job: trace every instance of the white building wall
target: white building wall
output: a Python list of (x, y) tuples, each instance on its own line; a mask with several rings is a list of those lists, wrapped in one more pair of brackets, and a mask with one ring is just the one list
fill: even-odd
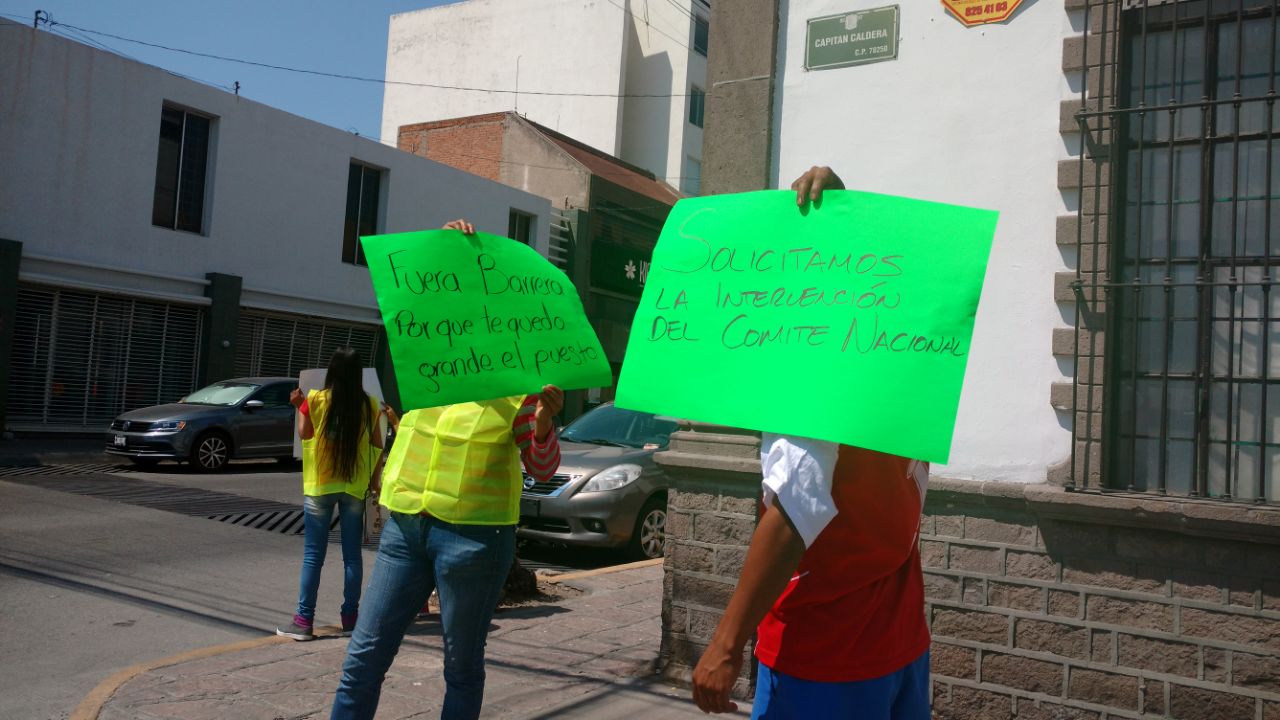
[(807, 71), (803, 68), (807, 19), (886, 5), (885, 0), (783, 0), (775, 98), (775, 184), (783, 188), (812, 164), (833, 166), (851, 188), (1000, 210), (1001, 214), (978, 315), (950, 464), (934, 472), (947, 477), (1035, 482), (1044, 480), (1047, 467), (1069, 456), (1069, 420), (1049, 406), (1050, 384), (1068, 371), (1051, 354), (1051, 329), (1070, 323), (1053, 299), (1054, 273), (1067, 267), (1055, 240), (1055, 218), (1069, 210), (1056, 182), (1057, 161), (1068, 154), (1058, 130), (1060, 101), (1070, 92), (1061, 69), (1063, 37), (1075, 33), (1060, 0), (1026, 3), (1008, 23), (965, 28), (937, 2), (902, 2), (899, 59), (843, 69)]
[[(505, 236), (511, 207), (538, 215), (536, 245), (545, 254), (548, 241), (549, 201), (345, 132), (55, 36), (6, 22), (0, 24), (5, 40), (0, 46), (0, 237), (23, 242), (22, 276), (26, 279), (92, 286), (127, 294), (202, 295), (206, 272), (221, 272), (243, 277), (245, 305), (371, 322), (378, 318), (367, 269), (341, 263), (348, 171), (352, 159), (386, 169), (382, 194), (385, 232), (434, 228), (453, 218), (468, 217), (480, 230)], [(168, 102), (215, 117), (206, 185), (206, 222), (203, 236), (151, 225), (161, 108)]]
[[(706, 91), (707, 58), (694, 50), (693, 15), (709, 17), (709, 9), (699, 0), (630, 0), (631, 19), (627, 32), (626, 74), (624, 107), (621, 158), (650, 171), (679, 189), (687, 155), (701, 159), (702, 129), (689, 123), (690, 88), (694, 85)], [(669, 95), (665, 97), (634, 97), (640, 95)]]
[[(401, 125), (504, 111), (516, 110), (533, 120), (611, 154), (620, 151), (622, 68), (624, 50), (625, 0), (470, 0), (396, 15), (390, 19), (385, 77), (389, 80), (478, 88), (525, 91), (520, 94), (388, 85), (383, 96), (382, 140), (394, 145)], [(598, 98), (527, 94), (531, 92), (568, 92), (604, 95)]]
[[(381, 135), (384, 142), (394, 144), (402, 125), (514, 110), (534, 121), (650, 171), (678, 188), (684, 156), (701, 157), (701, 130), (688, 123), (688, 87), (693, 82), (705, 89), (706, 58), (692, 51), (695, 5), (708, 14), (701, 0), (467, 0), (390, 17), (386, 76), (388, 80), (523, 92), (483, 92), (390, 84), (385, 89)], [(606, 97), (528, 94), (534, 92), (600, 93)], [(618, 97), (639, 94), (664, 96), (655, 98)]]

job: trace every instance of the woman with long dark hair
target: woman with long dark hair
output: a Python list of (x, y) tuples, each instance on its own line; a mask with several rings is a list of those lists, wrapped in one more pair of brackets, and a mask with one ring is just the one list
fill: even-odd
[(340, 612), (343, 635), (349, 635), (356, 622), (363, 575), (361, 548), (366, 494), (384, 441), (379, 424), (380, 408), (377, 401), (364, 392), (362, 384), (362, 366), (357, 352), (349, 347), (334, 351), (326, 373), (324, 389), (311, 391), (304, 397), (301, 390), (294, 389), (290, 401), (298, 408), (297, 429), (303, 442), (304, 552), (297, 609), (289, 625), (277, 628), (277, 634), (301, 641), (313, 639), (314, 615), (321, 572), (325, 559), (334, 508), (338, 509), (344, 570), (344, 600)]

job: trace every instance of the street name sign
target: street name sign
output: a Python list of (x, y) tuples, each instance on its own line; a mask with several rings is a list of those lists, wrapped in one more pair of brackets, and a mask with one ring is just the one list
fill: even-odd
[(805, 68), (811, 70), (840, 68), (896, 59), (898, 51), (899, 21), (899, 5), (888, 6), (809, 19), (807, 26)]

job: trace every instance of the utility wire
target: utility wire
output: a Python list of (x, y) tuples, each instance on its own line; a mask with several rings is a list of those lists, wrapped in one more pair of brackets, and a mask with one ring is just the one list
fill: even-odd
[[(71, 40), (83, 42), (107, 52), (139, 62), (139, 60), (84, 35), (86, 33), (165, 50), (220, 60), (308, 74), (371, 82), (431, 87), (435, 88), (495, 92), (517, 92), (513, 91), (445, 86), (397, 81), (388, 81), (278, 66), (169, 47), (59, 22), (49, 19), (44, 21), (51, 31)], [(576, 172), (576, 169), (506, 160), (456, 151), (449, 151), (444, 154), (502, 164), (565, 172)], [(518, 91), (533, 95), (584, 96), (591, 97), (676, 97), (685, 95), (619, 95), (564, 93), (546, 93)], [(663, 204), (617, 207), (612, 209), (625, 210), (641, 210), (666, 209), (671, 206)], [(617, 177), (643, 174), (625, 170), (592, 172), (608, 177)], [(194, 78), (166, 69), (174, 75), (231, 91), (228, 86)], [(383, 143), (380, 134), (366, 134), (356, 131), (357, 135)], [(21, 21), (22, 17), (0, 12), (1, 16)], [(681, 180), (686, 176), (664, 176), (659, 182), (669, 179)], [(609, 0), (613, 4), (621, 9), (626, 10)], [(65, 28), (60, 32), (54, 28)]]
[[(316, 76), (378, 84), (460, 91), (543, 96), (618, 98), (664, 98), (687, 97), (689, 93), (599, 93), (517, 90), (416, 82), (374, 78), (273, 64), (174, 47), (63, 23), (56, 23), (63, 27), (97, 36), (110, 38), (144, 46), (193, 56), (276, 70)], [(614, 6), (623, 7), (609, 0)]]

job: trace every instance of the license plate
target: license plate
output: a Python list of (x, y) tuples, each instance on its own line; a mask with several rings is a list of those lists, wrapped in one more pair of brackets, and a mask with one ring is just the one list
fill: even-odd
[(115, 435), (113, 439), (114, 445), (118, 447), (125, 447), (127, 444), (127, 438), (123, 435)]
[(520, 503), (520, 515), (523, 517), (539, 517), (540, 513), (540, 499), (521, 498)]

